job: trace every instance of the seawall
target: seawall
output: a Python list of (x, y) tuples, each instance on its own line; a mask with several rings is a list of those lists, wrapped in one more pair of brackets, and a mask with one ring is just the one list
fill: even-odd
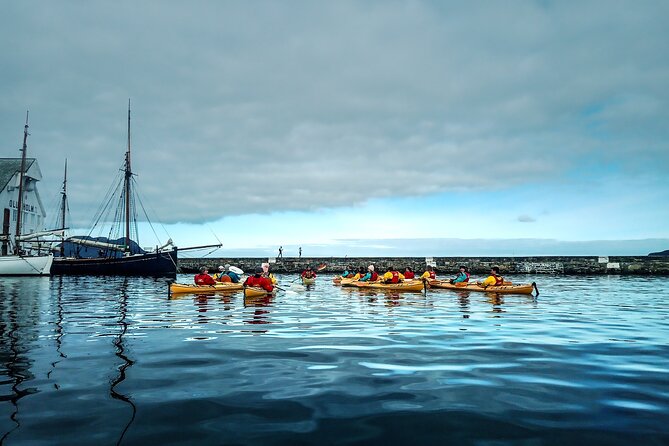
[(417, 272), (422, 273), (428, 264), (432, 265), (437, 273), (446, 274), (456, 273), (460, 265), (466, 265), (472, 274), (487, 274), (492, 266), (498, 266), (502, 274), (554, 274), (577, 275), (669, 275), (669, 257), (623, 256), (600, 257), (594, 256), (543, 256), (539, 257), (404, 257), (397, 258), (381, 257), (339, 258), (333, 257), (299, 258), (294, 257), (274, 258), (179, 258), (178, 265), (182, 273), (196, 273), (201, 266), (209, 267), (210, 273), (217, 271), (218, 266), (229, 264), (242, 268), (246, 273), (251, 272), (263, 262), (271, 262), (271, 271), (279, 273), (298, 273), (308, 266), (314, 267), (323, 264), (327, 265), (325, 273), (340, 273), (349, 265), (357, 268), (374, 264), (378, 271), (385, 271), (389, 265), (401, 271), (408, 266)]

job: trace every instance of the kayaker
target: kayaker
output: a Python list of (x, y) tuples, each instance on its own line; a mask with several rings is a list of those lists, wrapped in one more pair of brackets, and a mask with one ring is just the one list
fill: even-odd
[(244, 283), (244, 286), (260, 287), (264, 289), (268, 292), (272, 292), (274, 288), (273, 284), (269, 278), (263, 276), (263, 267), (258, 267), (255, 271), (255, 275), (248, 277)]
[(350, 265), (348, 265), (345, 270), (341, 275), (342, 278), (350, 278), (354, 277), (356, 273), (355, 274), (354, 268)]
[(415, 278), (415, 273), (413, 272), (411, 267), (406, 267), (405, 270), (404, 275), (405, 279), (409, 280)]
[(461, 265), (459, 269), (459, 272), (455, 279), (451, 279), (448, 281), (452, 284), (459, 283), (464, 283), (469, 282), (470, 274), (467, 267), (463, 265)]
[[(367, 273), (362, 276), (359, 280), (364, 282), (368, 281), (373, 282), (378, 280), (379, 276), (375, 271), (374, 265), (370, 265), (369, 264)], [(361, 272), (364, 273), (364, 267), (361, 267)]]
[(263, 276), (269, 279), (274, 286), (277, 282), (277, 280), (272, 273), (269, 272), (269, 270), (270, 264), (265, 262), (261, 264), (261, 267), (263, 271)]
[(194, 281), (197, 286), (198, 285), (215, 285), (216, 281), (208, 274), (208, 270), (205, 266), (200, 268), (200, 273), (196, 275), (195, 274)]
[(229, 280), (223, 280), (222, 278), (222, 281), (229, 281), (233, 283), (239, 283), (240, 279), (241, 279), (239, 275), (231, 269), (234, 267), (227, 265), (227, 270), (225, 274), (224, 273), (223, 278), (229, 278)]
[(316, 273), (312, 270), (310, 266), (307, 266), (305, 270), (301, 273), (301, 277), (307, 279), (316, 278)]
[(491, 268), (490, 275), (482, 282), (478, 282), (478, 286), (479, 285), (485, 288), (489, 286), (498, 286), (503, 285), (504, 279), (499, 274), (500, 271), (498, 267), (495, 266)]
[(400, 273), (392, 268), (393, 267), (388, 267), (386, 272), (383, 277), (383, 282), (386, 283), (398, 283), (404, 280), (404, 276)]
[(230, 265), (226, 264), (227, 265), (223, 266), (222, 265), (218, 267), (219, 272), (217, 273), (213, 276), (216, 281), (223, 282), (230, 282), (229, 278), (226, 278), (226, 272)]
[(360, 280), (365, 276), (366, 272), (364, 267), (359, 267), (358, 272), (353, 276), (353, 280), (355, 281), (359, 281)]
[(421, 275), (421, 279), (435, 280), (436, 278), (436, 274), (433, 267), (432, 266), (428, 266), (426, 271)]

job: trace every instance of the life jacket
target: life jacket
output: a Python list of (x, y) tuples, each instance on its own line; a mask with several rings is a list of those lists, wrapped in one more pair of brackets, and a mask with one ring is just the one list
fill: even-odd
[(463, 282), (468, 282), (470, 277), (470, 273), (466, 272), (465, 273), (466, 277)]
[(399, 272), (395, 271), (391, 271), (392, 277), (390, 280), (390, 283), (398, 283), (399, 281)]
[(499, 276), (500, 275), (496, 275), (494, 276), (496, 281), (494, 285), (497, 286), (503, 285), (504, 280), (503, 277)]
[(371, 274), (370, 282), (371, 281), (377, 281), (379, 276), (377, 272), (375, 271), (374, 270)]
[(196, 285), (211, 285), (215, 284), (215, 282), (212, 277), (207, 274), (199, 274), (194, 277), (194, 281)]
[(406, 279), (413, 279), (415, 278), (415, 274), (412, 272), (405, 272), (404, 276), (405, 276)]
[(433, 280), (436, 279), (436, 273), (433, 271), (428, 271), (429, 277), (429, 279)]

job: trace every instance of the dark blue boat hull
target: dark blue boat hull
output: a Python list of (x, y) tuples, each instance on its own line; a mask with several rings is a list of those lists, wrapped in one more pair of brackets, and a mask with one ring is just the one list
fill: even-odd
[(55, 258), (51, 268), (51, 274), (56, 275), (108, 275), (131, 276), (175, 276), (177, 271), (177, 248), (171, 251), (156, 253), (147, 253), (118, 258)]

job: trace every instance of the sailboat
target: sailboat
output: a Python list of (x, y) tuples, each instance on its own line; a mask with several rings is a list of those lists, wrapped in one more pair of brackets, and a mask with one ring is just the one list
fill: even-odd
[[(123, 236), (114, 240), (112, 235), (120, 233), (119, 227), (113, 227), (109, 232), (109, 237), (91, 237), (92, 229), (88, 236), (80, 237), (70, 237), (64, 240), (60, 247), (60, 256), (55, 257), (51, 270), (51, 274), (76, 275), (115, 275), (130, 276), (135, 275), (159, 277), (164, 276), (175, 276), (177, 271), (178, 250), (212, 247), (220, 247), (220, 244), (188, 248), (178, 248), (174, 246), (171, 239), (165, 244), (150, 251), (142, 250), (136, 242), (131, 239), (131, 228), (137, 234), (135, 208), (135, 202), (133, 194), (133, 173), (131, 168), (130, 104), (128, 101), (128, 133), (127, 148), (123, 169), (124, 174), (117, 190), (120, 190), (120, 199), (115, 213), (120, 217), (115, 223), (123, 226)], [(66, 180), (64, 182), (62, 219), (65, 220), (66, 192)], [(86, 253), (92, 251), (94, 255), (86, 258)], [(65, 252), (68, 246), (70, 252)]]
[[(49, 275), (53, 260), (53, 254), (42, 255), (39, 246), (36, 254), (32, 248), (27, 248), (27, 242), (37, 239), (42, 235), (54, 233), (52, 231), (28, 234), (22, 234), (23, 224), (25, 182), (28, 126), (28, 114), (27, 112), (23, 141), (21, 163), (19, 172), (18, 193), (18, 198), (16, 208), (16, 228), (14, 236), (13, 254), (7, 254), (5, 247), (0, 258), (0, 276), (17, 275)], [(9, 228), (3, 228), (3, 242), (10, 241)]]

